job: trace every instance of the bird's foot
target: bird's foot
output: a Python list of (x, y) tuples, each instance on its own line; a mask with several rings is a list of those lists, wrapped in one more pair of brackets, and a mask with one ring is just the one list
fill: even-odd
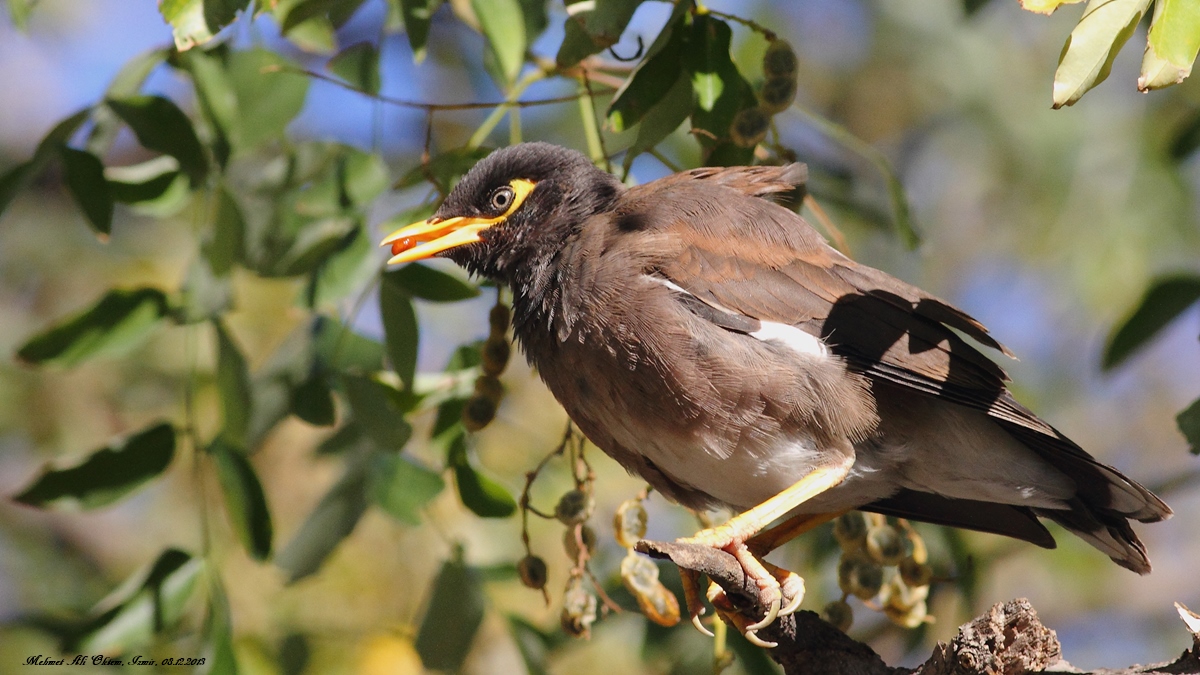
[[(718, 527), (703, 531), (692, 537), (680, 539), (679, 543), (708, 546), (728, 552), (737, 559), (747, 577), (754, 581), (759, 590), (761, 601), (768, 607), (765, 616), (757, 622), (749, 622), (728, 599), (722, 589), (714, 584), (710, 585), (707, 596), (717, 610), (737, 627), (750, 642), (762, 647), (774, 647), (775, 643), (759, 639), (756, 632), (770, 625), (780, 616), (786, 616), (796, 611), (804, 596), (804, 580), (794, 573), (759, 560), (736, 532)], [(697, 573), (689, 572), (684, 574), (685, 598), (693, 624), (704, 633), (712, 635), (700, 622), (704, 609), (699, 593)]]

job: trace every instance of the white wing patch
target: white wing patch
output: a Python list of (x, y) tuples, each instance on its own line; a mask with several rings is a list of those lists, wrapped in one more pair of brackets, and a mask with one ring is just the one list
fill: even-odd
[(757, 331), (750, 333), (752, 337), (764, 341), (772, 341), (780, 343), (804, 355), (819, 357), (826, 357), (829, 353), (827, 346), (819, 338), (793, 326), (777, 322), (761, 321), (761, 328)]

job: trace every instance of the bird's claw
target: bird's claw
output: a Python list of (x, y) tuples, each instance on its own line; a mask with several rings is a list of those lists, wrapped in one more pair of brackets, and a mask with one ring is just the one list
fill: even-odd
[(764, 618), (757, 622), (746, 626), (744, 631), (747, 635), (770, 625), (778, 618), (780, 612), (782, 596), (781, 595), (773, 599)]
[(771, 649), (778, 646), (777, 642), (762, 640), (764, 639), (758, 637), (755, 630), (748, 630), (743, 633), (743, 635), (747, 641), (756, 646), (767, 649)]
[(691, 621), (693, 626), (701, 633), (711, 638), (715, 638), (715, 634), (701, 623), (701, 616), (702, 612), (693, 615)]

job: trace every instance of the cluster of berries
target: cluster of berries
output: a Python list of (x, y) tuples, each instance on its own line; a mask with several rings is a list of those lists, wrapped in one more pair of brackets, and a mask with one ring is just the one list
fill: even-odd
[[(594, 530), (586, 524), (594, 509), (594, 501), (587, 491), (577, 488), (563, 494), (555, 507), (554, 517), (568, 527), (564, 530), (563, 545), (568, 558), (575, 563), (564, 592), (561, 622), (565, 632), (576, 637), (586, 637), (597, 618), (598, 600), (585, 581), (586, 564), (596, 546), (596, 536)], [(527, 587), (545, 592), (548, 576), (547, 565), (540, 556), (528, 554), (518, 562), (517, 566), (521, 581)]]
[(489, 313), (490, 332), (482, 350), (482, 374), (476, 379), (474, 393), (463, 408), (462, 419), (464, 425), (469, 431), (476, 432), (488, 425), (494, 419), (499, 404), (504, 394), (504, 388), (498, 378), (507, 365), (511, 352), (511, 347), (507, 334), (510, 318), (510, 309), (498, 300)]
[(770, 126), (771, 117), (787, 109), (795, 99), (798, 85), (797, 75), (798, 59), (789, 43), (781, 39), (772, 39), (763, 57), (764, 81), (757, 94), (758, 102), (757, 107), (741, 109), (731, 122), (730, 135), (734, 143), (742, 147), (753, 147), (764, 139)]
[(893, 623), (910, 629), (931, 620), (926, 603), (933, 574), (927, 562), (928, 556), (924, 540), (907, 521), (898, 518), (894, 526), (882, 515), (850, 512), (835, 519), (833, 533), (842, 551), (838, 567), (838, 582), (843, 594), (842, 599), (829, 603), (822, 611), (822, 618), (845, 632), (853, 622), (852, 610), (846, 599), (852, 595), (862, 600), (870, 607), (880, 609)]

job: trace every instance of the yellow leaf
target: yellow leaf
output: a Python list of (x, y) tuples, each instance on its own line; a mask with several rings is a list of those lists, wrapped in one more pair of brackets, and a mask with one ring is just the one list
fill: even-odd
[(1062, 5), (1069, 4), (1076, 4), (1083, 0), (1019, 0), (1021, 5), (1025, 10), (1049, 15)]
[(420, 658), (411, 640), (393, 634), (379, 634), (365, 639), (361, 645), (357, 671), (357, 675), (422, 675), (424, 671)]
[(1200, 4), (1192, 0), (1157, 0), (1155, 7), (1138, 84), (1139, 90), (1146, 91), (1179, 83), (1189, 76), (1200, 47)]

